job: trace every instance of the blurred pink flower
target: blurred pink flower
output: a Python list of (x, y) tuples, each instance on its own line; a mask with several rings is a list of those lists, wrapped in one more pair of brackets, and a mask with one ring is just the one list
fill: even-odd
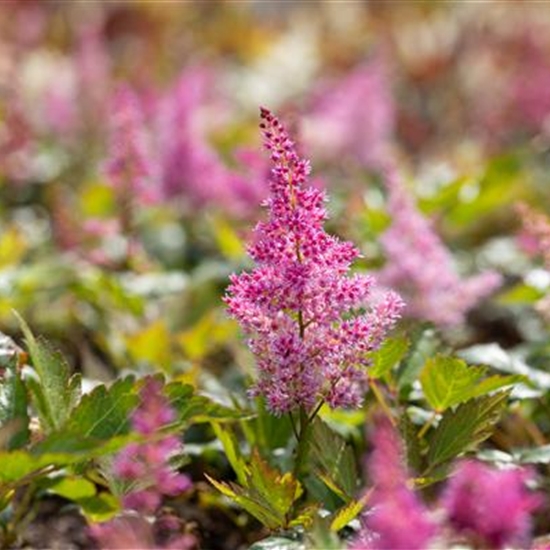
[(412, 198), (402, 184), (394, 168), (388, 166), (385, 171), (385, 183), (388, 193), (388, 210), (391, 217), (391, 227), (381, 236), (381, 241), (387, 261), (385, 266), (378, 274), (379, 280), (389, 287), (399, 289), (407, 299), (406, 315), (431, 321), (437, 325), (450, 326), (462, 323), (467, 311), (501, 285), (501, 275), (492, 271), (486, 271), (476, 276), (461, 279), (454, 266), (452, 256), (428, 221), (417, 209)]
[[(162, 384), (156, 379), (149, 377), (145, 382), (140, 393), (141, 402), (132, 415), (132, 429), (142, 436), (152, 438), (149, 442), (128, 444), (117, 456), (113, 466), (114, 472), (121, 479), (135, 485), (123, 498), (124, 509), (136, 511), (137, 515), (128, 514), (110, 521), (92, 526), (91, 534), (100, 544), (102, 548), (177, 549), (185, 550), (194, 546), (196, 542), (194, 537), (182, 533), (177, 519), (159, 516), (152, 525), (144, 516), (158, 513), (164, 496), (175, 496), (191, 488), (191, 480), (186, 476), (175, 472), (169, 464), (169, 458), (182, 447), (178, 437), (169, 435), (158, 437), (159, 431), (175, 419), (175, 413), (162, 394)], [(166, 540), (166, 544), (158, 545), (154, 542), (157, 531)]]
[[(159, 507), (163, 495), (173, 496), (191, 488), (191, 482), (187, 476), (173, 472), (168, 463), (170, 457), (182, 447), (178, 438), (174, 436), (166, 436), (148, 443), (134, 443), (127, 445), (117, 457), (114, 464), (114, 471), (121, 479), (134, 482), (140, 485), (146, 484), (145, 488), (134, 489), (125, 495), (123, 502), (125, 507), (144, 513), (152, 513)], [(162, 386), (156, 379), (149, 378), (145, 383), (140, 394), (141, 402), (132, 417), (132, 427), (138, 433), (144, 436), (152, 436), (176, 418), (174, 413), (161, 393)]]
[(408, 473), (404, 465), (403, 449), (397, 434), (386, 418), (379, 418), (372, 438), (373, 450), (368, 463), (368, 472), (374, 489), (368, 502), (370, 507), (362, 519), (362, 528), (349, 550), (396, 550), (423, 549), (428, 547), (430, 541), (436, 535), (436, 526), (427, 509), (408, 485)]
[(322, 93), (314, 103), (306, 123), (304, 134), (306, 145), (312, 149), (316, 155), (334, 160), (346, 155), (353, 155), (361, 164), (377, 168), (386, 155), (388, 143), (393, 134), (395, 121), (395, 112), (391, 89), (387, 76), (387, 69), (380, 58), (365, 64), (361, 65), (339, 79)]
[(279, 414), (299, 408), (311, 409), (319, 399), (325, 400), (332, 407), (357, 407), (362, 400), (366, 381), (367, 352), (377, 348), (400, 314), (403, 304), (400, 298), (392, 292), (383, 294), (377, 304), (371, 299), (374, 278), (363, 275), (347, 276), (351, 263), (360, 253), (350, 242), (343, 242), (324, 231), (323, 224), (327, 216), (324, 191), (306, 185), (310, 169), (309, 162), (299, 157), (294, 144), (279, 120), (266, 109), (261, 109), (261, 117), (266, 149), (270, 151), (273, 166), (270, 182), (271, 195), (265, 202), (269, 210), (268, 220), (257, 224), (249, 253), (256, 265), (253, 271), (232, 276), (225, 300), (230, 314), (238, 320), (246, 333), (252, 336), (250, 346), (257, 359), (259, 377), (251, 393), (265, 396), (271, 412)]
[(531, 477), (529, 472), (521, 469), (499, 470), (484, 464), (472, 461), (463, 461), (456, 469), (454, 475), (448, 483), (442, 498), (442, 506), (446, 510), (449, 522), (455, 530), (478, 541), (484, 547), (498, 549), (508, 547), (527, 548), (531, 541), (531, 514), (541, 503), (541, 497), (526, 490), (526, 483)]
[(147, 204), (153, 203), (160, 199), (158, 189), (155, 185), (156, 173), (156, 167), (152, 160), (148, 136), (145, 129), (138, 97), (129, 86), (121, 85), (114, 94), (111, 106), (109, 156), (105, 165), (105, 170), (109, 181), (119, 194), (119, 199), (123, 201), (136, 200), (140, 203)]

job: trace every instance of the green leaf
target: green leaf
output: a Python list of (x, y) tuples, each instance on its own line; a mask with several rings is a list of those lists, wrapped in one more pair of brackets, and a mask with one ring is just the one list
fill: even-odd
[(410, 418), (409, 414), (405, 412), (399, 417), (399, 430), (405, 445), (408, 466), (416, 472), (421, 471), (423, 456), (421, 445), (421, 441), (418, 436), (419, 431), (416, 426)]
[(446, 411), (430, 439), (428, 457), (428, 470), (432, 470), (436, 467), (454, 458), (460, 454), (474, 448), (490, 436), (503, 411), (510, 393), (510, 389), (488, 396), (478, 397), (460, 405), (454, 410)]
[(49, 487), (49, 491), (66, 498), (75, 501), (86, 498), (92, 497), (96, 495), (96, 488), (95, 484), (83, 478), (75, 477), (63, 477), (55, 484)]
[(240, 451), (239, 443), (235, 435), (231, 429), (215, 422), (212, 422), (212, 427), (218, 439), (224, 448), (225, 454), (230, 464), (237, 476), (238, 482), (246, 486), (247, 480), (247, 471), (245, 462)]
[(27, 443), (29, 438), (29, 418), (27, 408), (27, 394), (21, 378), (18, 366), (18, 355), (12, 354), (11, 360), (6, 360), (3, 375), (3, 380), (0, 386), (0, 447), (4, 447), (10, 450), (21, 447)]
[(93, 389), (90, 393), (84, 395), (78, 405), (73, 411), (67, 425), (63, 428), (63, 433), (71, 433), (84, 438), (90, 438), (104, 440), (129, 432), (129, 416), (140, 400), (134, 390), (135, 381), (131, 375), (118, 380), (109, 387), (102, 384)]
[(91, 497), (79, 499), (78, 503), (84, 514), (92, 523), (106, 521), (114, 517), (120, 510), (120, 506), (116, 497), (109, 493), (105, 492), (100, 493)]
[(252, 454), (251, 461), (247, 468), (245, 487), (231, 482), (220, 482), (206, 476), (210, 483), (223, 494), (231, 499), (255, 517), (270, 529), (279, 529), (289, 527), (293, 519), (289, 515), (295, 502), (299, 499), (303, 491), (300, 483), (289, 473), (282, 474), (262, 459), (256, 449)]
[(503, 377), (497, 375), (482, 379), (486, 372), (486, 367), (467, 365), (465, 361), (454, 357), (438, 356), (428, 360), (420, 376), (420, 380), (426, 399), (436, 412), (442, 412), (449, 408), (457, 405), (475, 397), (481, 396), (510, 385), (523, 381), (524, 377), (518, 375)]
[(318, 417), (313, 424), (312, 443), (310, 454), (313, 470), (333, 492), (346, 502), (350, 502), (357, 493), (359, 477), (352, 448), (341, 436), (336, 433)]
[(465, 361), (452, 357), (439, 356), (428, 359), (420, 376), (420, 380), (425, 397), (433, 409), (438, 412), (442, 412), (448, 408), (456, 405), (468, 399), (473, 388), (486, 372), (486, 368), (468, 366)]
[(441, 347), (441, 340), (435, 331), (431, 328), (425, 329), (418, 333), (412, 341), (409, 352), (406, 358), (402, 361), (398, 371), (398, 387), (401, 389), (413, 383), (418, 377), (420, 372), (428, 359), (434, 355)]
[(409, 341), (405, 338), (388, 338), (378, 350), (372, 354), (373, 361), (368, 373), (370, 377), (375, 379), (383, 377), (387, 373), (403, 359), (409, 348)]
[(46, 431), (50, 432), (60, 428), (68, 419), (80, 396), (80, 375), (71, 376), (69, 367), (60, 353), (54, 350), (45, 341), (35, 339), (30, 329), (24, 320), (16, 312), (28, 348), (34, 369), (38, 376), (38, 380), (29, 379), (28, 385), (35, 405), (41, 421)]
[(166, 385), (164, 391), (168, 398), (172, 407), (176, 410), (177, 416), (177, 423), (180, 425), (186, 425), (192, 422), (208, 422), (212, 421), (221, 422), (240, 420), (250, 417), (251, 413), (247, 411), (241, 411), (233, 409), (217, 403), (205, 396), (196, 395), (193, 386), (179, 382), (173, 382)]
[(340, 531), (359, 515), (365, 506), (367, 497), (357, 500), (352, 500), (346, 505), (335, 513), (330, 524), (330, 529), (333, 531)]

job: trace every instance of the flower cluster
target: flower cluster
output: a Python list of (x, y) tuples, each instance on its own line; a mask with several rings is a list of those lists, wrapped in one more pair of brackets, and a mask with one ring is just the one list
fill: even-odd
[(399, 296), (392, 292), (383, 293), (376, 302), (371, 298), (375, 281), (369, 275), (347, 275), (351, 262), (360, 254), (354, 246), (326, 233), (322, 226), (328, 214), (324, 206), (325, 196), (320, 189), (305, 186), (310, 170), (309, 162), (298, 156), (295, 145), (278, 119), (266, 109), (261, 109), (262, 128), (266, 147), (274, 164), (270, 181), (270, 195), (265, 203), (269, 210), (268, 220), (257, 224), (249, 253), (256, 264), (254, 271), (232, 276), (226, 299), (230, 314), (236, 318), (251, 337), (250, 346), (256, 357), (259, 376), (251, 394), (265, 396), (271, 412), (280, 414), (302, 407), (309, 411), (316, 403), (324, 400), (332, 407), (355, 407), (361, 402), (369, 359), (367, 354), (377, 347), (399, 316), (403, 305)]
[(403, 465), (401, 445), (396, 433), (386, 419), (381, 419), (374, 434), (373, 441), (374, 449), (370, 458), (368, 471), (374, 490), (369, 502), (373, 508), (363, 519), (363, 526), (359, 535), (352, 545), (350, 550), (366, 550), (426, 548), (430, 540), (434, 537), (436, 530), (435, 522), (430, 517), (427, 509), (408, 485), (408, 474)]
[(350, 546), (350, 550), (398, 549), (438, 547), (445, 548), (454, 546), (451, 542), (459, 539), (467, 543), (467, 547), (486, 548), (529, 548), (531, 544), (531, 515), (541, 504), (540, 496), (528, 491), (526, 484), (531, 478), (530, 471), (519, 469), (499, 470), (479, 462), (466, 460), (459, 464), (435, 506), (433, 511), (427, 508), (407, 484), (407, 472), (403, 465), (401, 444), (397, 434), (387, 420), (378, 421), (372, 442), (374, 447), (368, 469), (373, 487), (372, 495), (369, 501), (370, 508), (362, 519), (362, 528)]
[(114, 473), (121, 479), (134, 486), (123, 498), (124, 508), (138, 513), (117, 518), (109, 522), (93, 526), (92, 534), (104, 548), (159, 548), (155, 543), (155, 531), (164, 526), (162, 536), (168, 540), (163, 548), (189, 549), (195, 544), (194, 538), (187, 534), (182, 534), (178, 524), (174, 526), (175, 518), (161, 516), (151, 525), (144, 517), (159, 512), (163, 496), (175, 496), (191, 488), (191, 480), (186, 476), (175, 472), (168, 463), (171, 456), (181, 448), (180, 440), (174, 436), (158, 437), (158, 431), (174, 420), (175, 416), (161, 392), (162, 386), (158, 380), (149, 377), (145, 383), (140, 394), (141, 402), (132, 417), (132, 426), (135, 432), (152, 440), (142, 443), (132, 443), (126, 446), (116, 458), (113, 467)]
[(385, 167), (385, 184), (389, 195), (388, 208), (392, 223), (388, 230), (382, 235), (381, 241), (388, 262), (379, 275), (379, 280), (390, 287), (400, 289), (407, 301), (406, 315), (427, 320), (442, 326), (451, 326), (463, 322), (465, 314), (483, 298), (495, 290), (501, 283), (501, 276), (494, 271), (486, 271), (478, 275), (465, 279), (461, 278), (454, 267), (452, 256), (428, 222), (417, 209), (393, 168)]

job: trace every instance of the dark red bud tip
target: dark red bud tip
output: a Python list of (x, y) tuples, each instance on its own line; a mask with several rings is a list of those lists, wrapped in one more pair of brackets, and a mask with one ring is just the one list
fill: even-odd
[(264, 107), (260, 107), (260, 114), (261, 118), (267, 118), (269, 114), (270, 116), (270, 111), (266, 108)]

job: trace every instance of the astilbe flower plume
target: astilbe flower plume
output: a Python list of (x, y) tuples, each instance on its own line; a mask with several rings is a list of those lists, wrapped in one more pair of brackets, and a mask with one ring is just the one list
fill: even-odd
[(526, 483), (532, 477), (529, 471), (522, 469), (499, 470), (478, 462), (466, 460), (459, 465), (447, 486), (442, 498), (442, 506), (446, 510), (448, 521), (454, 530), (473, 540), (481, 547), (498, 549), (507, 547), (528, 548), (531, 541), (531, 514), (541, 503), (540, 497), (527, 490)]
[(310, 410), (315, 404), (324, 400), (332, 407), (353, 407), (361, 402), (366, 379), (367, 353), (376, 348), (400, 315), (403, 303), (398, 295), (390, 291), (381, 295), (377, 302), (371, 299), (375, 281), (371, 276), (347, 274), (351, 263), (360, 254), (352, 244), (325, 233), (323, 223), (327, 217), (324, 191), (306, 185), (310, 169), (309, 162), (299, 156), (284, 127), (269, 110), (261, 108), (263, 136), (273, 164), (270, 181), (270, 196), (264, 203), (269, 211), (268, 219), (256, 225), (253, 242), (247, 250), (257, 266), (251, 271), (232, 276), (226, 299), (229, 311), (251, 337), (250, 346), (257, 360), (258, 380), (250, 393), (265, 396), (269, 409), (277, 415), (300, 408)]
[(368, 463), (368, 471), (373, 487), (372, 493), (368, 501), (370, 509), (363, 517), (361, 530), (350, 546), (350, 550), (402, 550), (427, 548), (436, 533), (436, 525), (427, 509), (408, 484), (408, 472), (404, 465), (403, 450), (397, 434), (387, 419), (379, 418), (372, 438), (373, 450)]
[(388, 145), (394, 130), (395, 120), (395, 109), (391, 91), (387, 76), (387, 69), (380, 57), (368, 63), (360, 65), (341, 78), (333, 85), (326, 88), (315, 101), (309, 115), (305, 129), (306, 142), (321, 155), (334, 159), (343, 155), (352, 155), (363, 165), (379, 168), (380, 160), (386, 157)]
[(105, 171), (110, 183), (116, 191), (122, 201), (135, 201), (145, 203), (151, 203), (159, 200), (159, 194), (154, 185), (155, 173), (155, 165), (152, 160), (138, 96), (128, 85), (121, 85), (115, 92), (112, 101), (111, 107), (109, 155), (105, 165)]
[(135, 515), (127, 515), (92, 527), (92, 534), (100, 543), (103, 548), (159, 548), (154, 542), (157, 524), (168, 526), (172, 532), (162, 534), (167, 541), (162, 548), (178, 548), (183, 550), (193, 546), (195, 542), (191, 535), (178, 533), (167, 517), (161, 517), (152, 524), (146, 520), (146, 516), (159, 512), (163, 496), (175, 496), (191, 488), (191, 482), (188, 477), (173, 470), (169, 463), (170, 456), (182, 449), (178, 437), (169, 435), (158, 438), (158, 431), (175, 420), (175, 413), (161, 392), (162, 384), (154, 378), (148, 378), (140, 393), (141, 403), (132, 416), (132, 427), (135, 432), (152, 440), (141, 443), (129, 443), (119, 454), (114, 461), (113, 470), (116, 476), (131, 485), (131, 489), (123, 496), (123, 505), (126, 511), (133, 511)]
[(463, 279), (457, 273), (450, 253), (425, 217), (417, 209), (412, 198), (402, 184), (394, 168), (385, 166), (385, 183), (388, 193), (388, 209), (392, 222), (390, 227), (380, 238), (388, 262), (378, 275), (381, 282), (402, 292), (408, 303), (404, 313), (409, 316), (427, 320), (441, 326), (452, 326), (463, 322), (466, 312), (501, 285), (501, 275), (492, 271), (486, 271), (478, 275)]
[(214, 205), (230, 211), (234, 216), (247, 213), (267, 195), (266, 166), (258, 157), (248, 152), (237, 156), (235, 163), (243, 169), (238, 171), (226, 166), (220, 155), (209, 141), (207, 121), (212, 111), (222, 111), (222, 102), (212, 94), (216, 76), (213, 69), (205, 66), (191, 66), (183, 71), (174, 85), (162, 95), (158, 103), (156, 115), (156, 128), (159, 146), (158, 155), (160, 167), (162, 194), (168, 200), (183, 199), (194, 208)]

